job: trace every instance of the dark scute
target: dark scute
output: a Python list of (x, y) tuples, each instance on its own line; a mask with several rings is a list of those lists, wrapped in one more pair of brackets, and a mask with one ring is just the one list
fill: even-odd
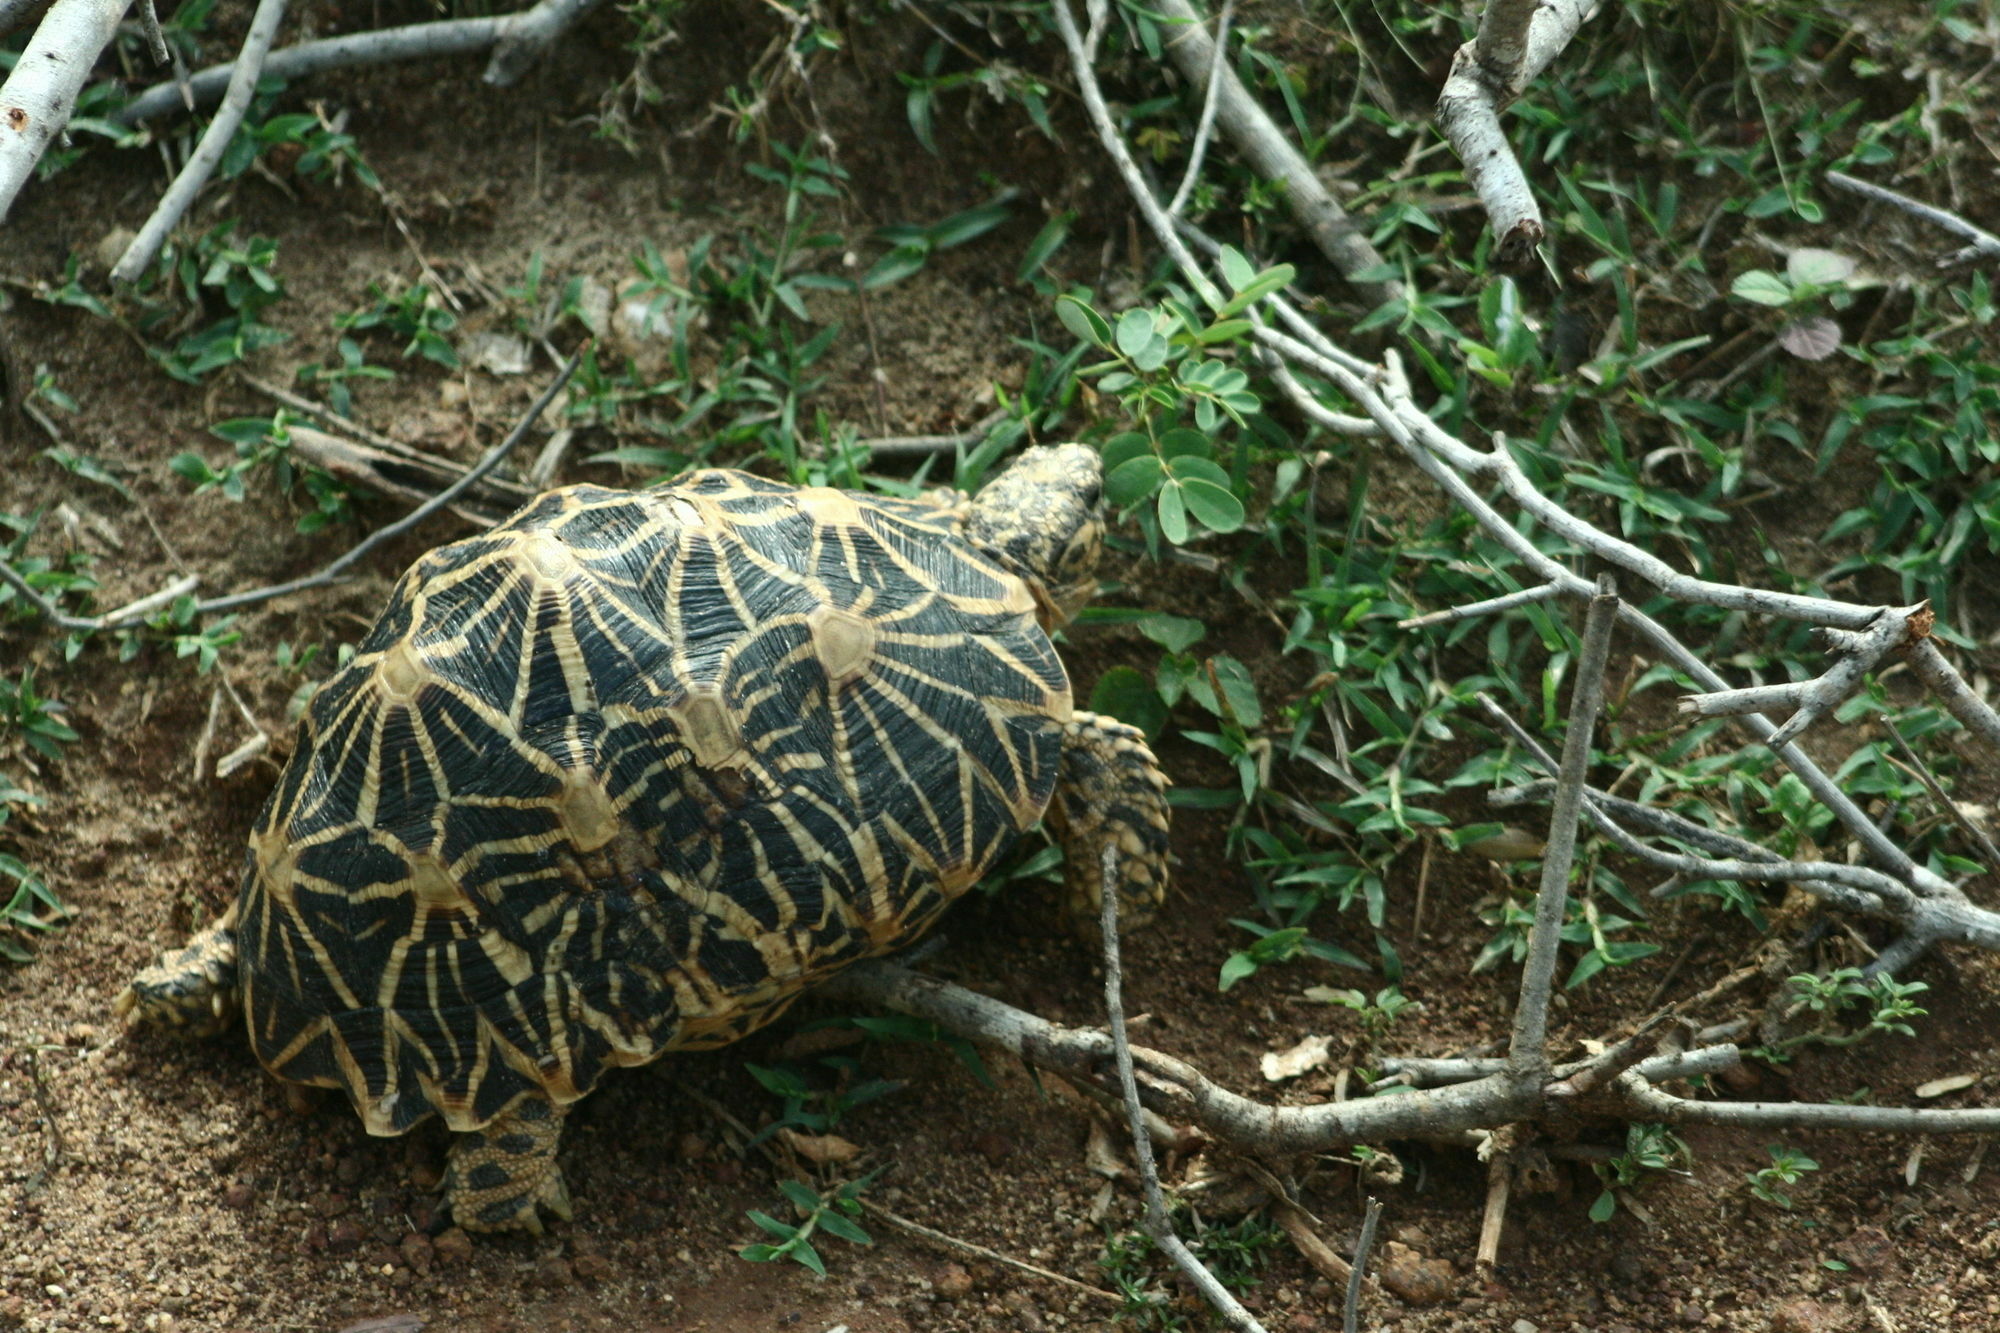
[[(510, 1178), (506, 1170), (497, 1163), (489, 1161), (480, 1163), (468, 1172), (466, 1178), (467, 1185), (473, 1189), (488, 1190), (503, 1187), (509, 1182)], [(487, 1218), (482, 1214), (484, 1220), (496, 1220), (512, 1215), (513, 1209), (511, 1204), (500, 1208), (497, 1218)], [(488, 1213), (494, 1210), (493, 1206), (489, 1206)]]
[[(446, 643), (461, 636), (482, 640), (494, 620), (511, 612), (508, 603), (522, 598), (517, 575), (506, 561), (495, 561), (476, 568), (450, 583), (427, 582), (424, 586), (424, 618), (411, 635), (414, 643), (427, 647)], [(465, 569), (505, 548), (502, 539), (478, 538), (444, 549), (454, 553), (451, 569)]]
[[(468, 852), (488, 844), (547, 834), (557, 826), (558, 814), (547, 805), (474, 804), (467, 797), (487, 795), (483, 793), (462, 793), (458, 802), (450, 807), (445, 817), (445, 832), (437, 854), (448, 864), (457, 864)], [(476, 873), (483, 872), (479, 881), (468, 873), (467, 883), (490, 880), (496, 872), (489, 863), (503, 858), (496, 853), (484, 856)], [(541, 800), (553, 796), (558, 784), (537, 772), (545, 787)]]
[(329, 841), (300, 849), (297, 862), (299, 873), (347, 890), (359, 891), (374, 885), (396, 882), (408, 874), (408, 865), (402, 857), (373, 841), (365, 830), (352, 829)]
[(572, 703), (569, 684), (561, 664), (559, 648), (568, 635), (564, 632), (565, 610), (562, 598), (546, 591), (538, 601), (528, 666), (529, 681), (523, 700), (519, 726), (524, 733), (574, 715), (576, 710)]
[(517, 1155), (533, 1152), (537, 1144), (535, 1138), (524, 1132), (511, 1132), (489, 1140), (492, 1145), (501, 1151)]
[(716, 986), (725, 992), (748, 988), (766, 975), (767, 969), (760, 952), (752, 943), (739, 937), (724, 934), (712, 926), (702, 942), (697, 962)]
[(408, 705), (394, 705), (384, 709), (377, 778), (376, 827), (392, 832), (413, 851), (427, 850), (432, 837), (432, 826), (438, 805), (444, 797), (418, 740), (417, 710)]

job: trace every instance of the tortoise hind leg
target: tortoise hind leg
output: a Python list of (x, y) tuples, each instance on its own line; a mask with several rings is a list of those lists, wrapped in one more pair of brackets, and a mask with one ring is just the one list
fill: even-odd
[(1101, 855), (1107, 843), (1116, 849), (1115, 871), (1121, 923), (1142, 926), (1159, 910), (1167, 882), (1169, 810), (1166, 795), (1167, 781), (1140, 730), (1101, 715), (1077, 711), (1064, 729), (1061, 775), (1046, 819), (1063, 847), (1066, 865), (1065, 918), (1075, 932), (1086, 937), (1097, 933), (1103, 893)]
[(220, 919), (191, 938), (187, 945), (164, 955), (159, 963), (139, 973), (113, 1003), (118, 1014), (133, 1026), (150, 1026), (210, 1036), (225, 1028), (238, 1006), (235, 912), (233, 908)]
[(566, 1109), (536, 1096), (522, 1101), (484, 1127), (456, 1137), (451, 1148), (444, 1193), (455, 1222), (470, 1232), (521, 1229), (542, 1234), (541, 1207), (566, 1220), (572, 1216), (569, 1196), (555, 1157)]

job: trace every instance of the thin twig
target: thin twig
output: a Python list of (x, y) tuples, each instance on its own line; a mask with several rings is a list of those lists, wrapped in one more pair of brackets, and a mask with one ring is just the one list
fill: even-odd
[(1176, 218), (1181, 214), (1199, 178), (1214, 127), (1222, 82), (1221, 77), (1228, 49), (1229, 30), (1233, 19), (1235, 0), (1225, 0), (1218, 18), (1203, 103), (1187, 164), (1180, 183), (1167, 206), (1167, 214)]
[(1537, 604), (1561, 595), (1562, 589), (1556, 585), (1545, 584), (1461, 606), (1452, 607), (1397, 622), (1397, 628), (1408, 629), (1505, 612), (1522, 606)]
[(863, 1198), (858, 1200), (866, 1211), (901, 1229), (952, 1250), (1021, 1271), (1100, 1301), (1123, 1307), (1125, 1298), (1115, 1293), (1013, 1257), (991, 1248), (950, 1235), (904, 1217), (869, 1199)]
[(259, 0), (233, 69), (223, 101), (188, 159), (152, 213), (111, 271), (112, 281), (131, 284), (152, 265), (164, 243), (218, 165), (246, 115), (286, 9), (286, 0)]
[(1597, 594), (1590, 603), (1553, 805), (1533, 925), (1530, 934), (1508, 1057), (1508, 1074), (1518, 1083), (1539, 1087), (1548, 1079), (1547, 1018), (1561, 937), (1584, 788), (1597, 718), (1602, 704), (1604, 676), (1619, 602), (1612, 579), (1606, 575), (1599, 577)]
[(1380, 1201), (1370, 1196), (1367, 1202), (1343, 1301), (1343, 1333), (1358, 1333), (1360, 1305), (1367, 1268), (1382, 1210)]
[[(1955, 214), (1889, 189), (1856, 178), (1839, 171), (1830, 170), (1825, 173), (1825, 180), (1832, 185), (1867, 198), (1886, 203), (1967, 239), (1972, 243), (1968, 250), (1991, 257), (2000, 257), (2000, 239)], [(1958, 256), (1954, 256), (1941, 263), (1957, 262)]]
[[(1101, 852), (1100, 903), (1107, 1017), (1134, 1150), (1145, 1198), (1146, 1228), (1157, 1246), (1178, 1266), (1230, 1327), (1242, 1333), (1263, 1333), (1262, 1326), (1179, 1239), (1173, 1229), (1160, 1185), (1139, 1095), (1123, 1009), (1116, 881), (1116, 847), (1108, 841)], [(1066, 8), (1066, 0), (1058, 0), (1058, 10)]]

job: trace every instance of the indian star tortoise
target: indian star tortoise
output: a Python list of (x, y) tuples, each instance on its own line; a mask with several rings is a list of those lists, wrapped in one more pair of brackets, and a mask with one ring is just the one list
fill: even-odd
[(218, 921), (136, 978), (117, 1000), (129, 1022), (213, 1033), (241, 1016), (259, 1060), (281, 1080), (344, 1089), (371, 1135), (398, 1135), (435, 1113), (456, 1132), (444, 1187), (453, 1218), (470, 1230), (541, 1229), (540, 1209), (570, 1214), (556, 1151), (564, 1113), (612, 1068), (733, 1041), (775, 1018), (808, 987), (845, 966), (911, 944), (1042, 817), (1067, 855), (1066, 912), (1079, 924), (1096, 920), (1102, 847), (1115, 846), (1120, 911), (1140, 922), (1161, 902), (1167, 863), (1167, 784), (1138, 731), (1078, 710), (1049, 636), (1090, 598), (1100, 546), (1100, 460), (1088, 447), (1034, 447), (974, 499), (954, 505), (785, 485), (717, 469), (638, 493), (576, 485), (544, 494), (497, 528), (428, 553), (402, 578), (373, 633), (310, 703), (289, 762), (254, 827), (238, 900)]

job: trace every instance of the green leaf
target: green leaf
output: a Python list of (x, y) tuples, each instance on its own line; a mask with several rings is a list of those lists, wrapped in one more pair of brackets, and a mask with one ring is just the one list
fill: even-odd
[(1241, 502), (1225, 487), (1203, 479), (1187, 479), (1182, 484), (1187, 506), (1194, 518), (1207, 528), (1218, 533), (1234, 532), (1242, 527), (1246, 513)]
[(872, 1245), (872, 1238), (861, 1226), (836, 1212), (828, 1211), (820, 1214), (819, 1225), (821, 1230), (840, 1239), (859, 1245)]
[(1116, 342), (1118, 350), (1127, 357), (1136, 360), (1147, 350), (1154, 337), (1153, 315), (1149, 309), (1135, 308), (1126, 311), (1120, 318), (1116, 328)]
[(1232, 656), (1219, 655), (1211, 659), (1216, 681), (1220, 686), (1227, 711), (1247, 730), (1254, 729), (1263, 723), (1263, 714), (1254, 683), (1244, 665)]
[(802, 1182), (788, 1179), (779, 1183), (780, 1190), (791, 1203), (803, 1213), (810, 1214), (819, 1208), (820, 1202), (818, 1193)]
[(1017, 192), (1011, 191), (988, 203), (953, 215), (927, 228), (930, 244), (937, 249), (948, 249), (964, 244), (998, 227), (1011, 216), (1010, 202)]
[(1826, 287), (1842, 285), (1855, 273), (1858, 266), (1854, 259), (1838, 252), (1812, 247), (1801, 247), (1787, 256), (1787, 274), (1794, 283)]
[(1104, 470), (1108, 473), (1129, 460), (1144, 455), (1149, 456), (1153, 455), (1153, 446), (1148, 436), (1139, 432), (1124, 432), (1113, 437), (1105, 442), (1101, 449)]
[(1794, 294), (1791, 286), (1774, 273), (1762, 270), (1751, 270), (1739, 275), (1732, 283), (1731, 294), (1737, 298), (1772, 307), (1781, 307), (1790, 303)]
[(873, 291), (892, 285), (920, 271), (927, 261), (929, 251), (913, 247), (904, 247), (892, 251), (874, 264), (861, 280), (862, 288)]
[(170, 463), (170, 469), (189, 483), (203, 485), (211, 483), (217, 476), (199, 455), (191, 452), (184, 452), (174, 457)]
[(1163, 475), (1163, 469), (1159, 459), (1149, 453), (1126, 461), (1110, 471), (1105, 480), (1105, 496), (1114, 507), (1124, 508), (1140, 503), (1152, 495), (1159, 485)]
[(755, 1243), (744, 1247), (738, 1251), (740, 1258), (750, 1262), (770, 1262), (779, 1257), (782, 1251), (779, 1247), (764, 1243)]
[(752, 1209), (746, 1214), (750, 1220), (761, 1228), (788, 1241), (796, 1236), (798, 1228), (794, 1225), (782, 1222), (759, 1210)]
[(1017, 273), (1017, 281), (1025, 282), (1032, 278), (1065, 242), (1077, 213), (1073, 209), (1051, 217), (1030, 243)]
[(1149, 736), (1157, 736), (1165, 724), (1169, 710), (1155, 686), (1138, 670), (1130, 666), (1120, 665), (1109, 668), (1099, 678), (1090, 695), (1090, 709), (1140, 728)]
[(1200, 620), (1161, 613), (1147, 616), (1137, 624), (1142, 633), (1172, 653), (1182, 653), (1205, 636), (1208, 630)]
[(825, 1277), (827, 1271), (823, 1261), (809, 1241), (801, 1239), (790, 1250), (791, 1257), (820, 1277)]
[(1177, 546), (1186, 543), (1190, 534), (1187, 510), (1183, 490), (1177, 482), (1169, 481), (1160, 489), (1157, 500), (1157, 511), (1162, 533), (1168, 541)]
[(1059, 320), (1072, 335), (1107, 351), (1112, 345), (1110, 327), (1098, 313), (1082, 300), (1065, 294), (1056, 300), (1056, 310)]
[(1610, 1189), (1605, 1189), (1589, 1209), (1588, 1216), (1592, 1222), (1601, 1224), (1609, 1221), (1615, 1214), (1617, 1205), (1615, 1196)]
[(1230, 955), (1221, 967), (1218, 979), (1218, 991), (1228, 992), (1234, 985), (1252, 975), (1258, 970), (1258, 964), (1247, 953), (1238, 952)]
[(1211, 459), (1214, 453), (1214, 440), (1208, 435), (1199, 431), (1182, 427), (1165, 431), (1160, 435), (1159, 453), (1162, 458), (1171, 460), (1192, 459)]

